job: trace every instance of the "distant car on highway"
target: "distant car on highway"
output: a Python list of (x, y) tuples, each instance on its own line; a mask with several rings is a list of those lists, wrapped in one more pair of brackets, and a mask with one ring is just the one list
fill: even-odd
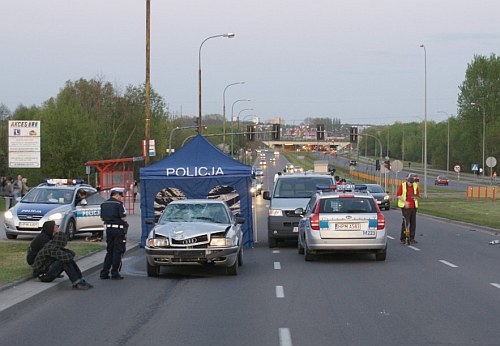
[(257, 176), (263, 176), (264, 174), (263, 170), (261, 168), (257, 167), (255, 167), (254, 170), (254, 175)]
[(434, 183), (436, 184), (434, 185), (443, 185), (447, 186), (449, 185), (449, 181), (448, 177), (444, 176), (437, 176)]

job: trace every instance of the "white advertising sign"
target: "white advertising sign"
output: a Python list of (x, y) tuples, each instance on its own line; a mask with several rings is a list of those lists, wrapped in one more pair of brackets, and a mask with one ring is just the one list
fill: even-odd
[(40, 152), (9, 152), (9, 168), (41, 168), (40, 161)]
[(32, 120), (23, 120), (21, 121), (9, 121), (8, 124), (9, 141), (8, 145), (9, 155), (9, 168), (40, 168), (41, 164), (40, 155), (40, 146), (41, 122)]

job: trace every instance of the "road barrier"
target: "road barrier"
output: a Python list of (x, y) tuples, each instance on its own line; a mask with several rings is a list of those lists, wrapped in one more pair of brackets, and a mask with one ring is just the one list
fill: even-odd
[(491, 199), (492, 201), (496, 201), (496, 186), (468, 186), (467, 189), (466, 199), (475, 199), (479, 200), (484, 199)]

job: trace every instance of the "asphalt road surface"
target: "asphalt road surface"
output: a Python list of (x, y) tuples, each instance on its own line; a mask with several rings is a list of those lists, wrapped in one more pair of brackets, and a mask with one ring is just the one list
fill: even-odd
[[(72, 291), (69, 282), (41, 296), (30, 305), (12, 309), (0, 316), (0, 345), (8, 345), (332, 345), (500, 345), (500, 246), (489, 245), (489, 241), (500, 237), (479, 228), (452, 223), (419, 215), (417, 222), (417, 244), (408, 247), (399, 243), (401, 215), (399, 210), (384, 211), (390, 236), (387, 261), (378, 263), (372, 255), (337, 254), (320, 256), (315, 262), (307, 262), (298, 254), (296, 242), (289, 242), (270, 250), (267, 245), (267, 202), (260, 196), (254, 198), (257, 230), (257, 240), (254, 248), (245, 250), (244, 263), (236, 277), (226, 276), (224, 269), (196, 267), (163, 268), (160, 278), (147, 278), (146, 261), (142, 248), (130, 253), (125, 259), (122, 274), (127, 278), (122, 281), (99, 280), (97, 272), (87, 277), (96, 287), (88, 291)], [(272, 184), (273, 166), (266, 168), (266, 177)]]

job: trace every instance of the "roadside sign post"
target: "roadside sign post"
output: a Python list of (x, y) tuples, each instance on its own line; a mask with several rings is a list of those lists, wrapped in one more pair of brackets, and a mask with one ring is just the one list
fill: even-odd
[(457, 174), (457, 181), (459, 181), (460, 177), (460, 172), (461, 168), (460, 165), (455, 165), (454, 168), (454, 170)]

